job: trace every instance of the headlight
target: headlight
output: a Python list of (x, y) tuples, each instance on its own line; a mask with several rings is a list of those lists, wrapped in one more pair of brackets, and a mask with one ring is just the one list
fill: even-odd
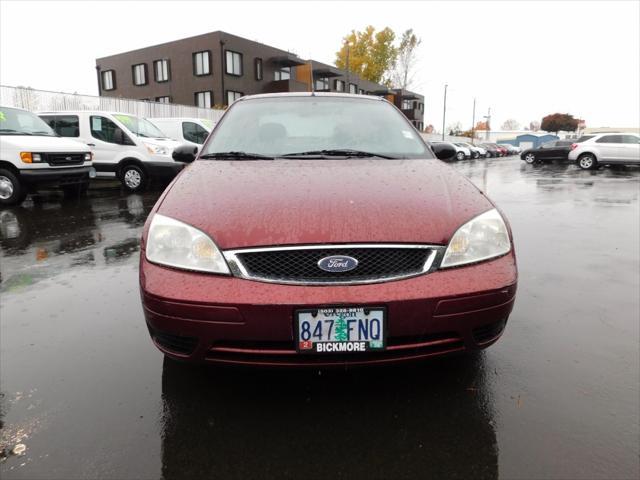
[(512, 247), (506, 225), (501, 215), (495, 208), (474, 218), (459, 228), (450, 241), (441, 264), (442, 268), (457, 266), (482, 261), (508, 253)]
[(91, 161), (92, 159), (93, 154), (91, 153), (85, 153), (84, 158), (85, 161)]
[(147, 149), (149, 153), (159, 155), (169, 155), (169, 149), (166, 147), (154, 144), (143, 142)]
[(221, 252), (210, 238), (198, 229), (176, 220), (156, 213), (152, 220), (148, 233), (146, 245), (146, 258), (151, 262), (182, 269), (208, 272), (222, 274), (230, 274), (229, 269)]
[(20, 152), (20, 157), (23, 163), (38, 163), (42, 161), (42, 157), (39, 153), (25, 152)]

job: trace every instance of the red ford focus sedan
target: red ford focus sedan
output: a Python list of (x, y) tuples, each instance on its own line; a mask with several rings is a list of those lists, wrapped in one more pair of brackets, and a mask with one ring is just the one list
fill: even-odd
[(140, 264), (140, 288), (146, 322), (153, 342), (167, 357), (198, 362), (279, 366), (323, 366), (375, 364), (419, 359), (435, 355), (483, 349), (496, 341), (502, 334), (514, 303), (517, 281), (516, 261), (509, 226), (503, 215), (481, 191), (438, 159), (456, 155), (449, 147), (430, 147), (397, 108), (382, 98), (363, 95), (297, 93), (248, 96), (236, 101), (223, 116), (199, 152), (185, 145), (173, 152), (174, 159), (189, 164), (164, 192), (153, 209), (144, 228)]

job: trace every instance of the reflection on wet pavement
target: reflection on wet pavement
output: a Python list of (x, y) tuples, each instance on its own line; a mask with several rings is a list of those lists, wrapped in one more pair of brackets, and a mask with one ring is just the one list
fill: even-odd
[[(640, 282), (639, 169), (625, 168), (583, 172), (570, 164), (527, 165), (515, 158), (453, 164), (499, 205), (513, 225), (521, 279), (517, 303), (502, 341), (480, 355), (440, 359), (398, 368), (315, 371), (279, 371), (196, 368), (165, 361), (148, 339), (139, 300), (137, 269), (141, 228), (160, 191), (128, 196), (116, 189), (92, 188), (88, 198), (69, 202), (56, 195), (37, 197), (18, 207), (0, 209), (0, 473), (3, 478), (328, 478), (637, 478), (639, 474), (639, 346)], [(19, 456), (10, 452), (17, 444), (26, 448)]]

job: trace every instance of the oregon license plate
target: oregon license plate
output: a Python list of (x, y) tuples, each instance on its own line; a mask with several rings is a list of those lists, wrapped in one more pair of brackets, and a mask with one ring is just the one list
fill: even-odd
[(352, 307), (338, 307), (334, 308), (321, 308), (310, 310), (297, 310), (295, 321), (297, 344), (297, 350), (301, 353), (352, 353), (383, 350), (385, 348), (386, 326), (385, 309), (380, 307), (374, 308)]

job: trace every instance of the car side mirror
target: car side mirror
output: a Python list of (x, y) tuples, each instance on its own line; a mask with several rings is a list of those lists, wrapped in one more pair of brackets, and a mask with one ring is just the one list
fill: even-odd
[(174, 161), (184, 163), (192, 163), (196, 159), (198, 152), (198, 147), (191, 144), (182, 144), (177, 147), (173, 150), (172, 157)]
[(431, 147), (436, 157), (441, 160), (447, 160), (453, 158), (456, 154), (456, 150), (450, 146), (445, 144), (431, 144)]

